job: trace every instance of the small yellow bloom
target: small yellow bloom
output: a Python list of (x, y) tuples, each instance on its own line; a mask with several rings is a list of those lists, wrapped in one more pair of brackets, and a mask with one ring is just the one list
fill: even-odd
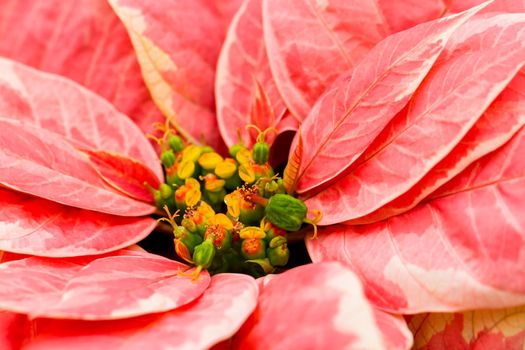
[(204, 169), (209, 171), (214, 170), (217, 166), (217, 165), (223, 161), (223, 159), (218, 153), (214, 152), (208, 152), (210, 153), (205, 153), (201, 155), (198, 159), (198, 162), (200, 166)]
[(242, 229), (239, 234), (241, 239), (261, 239), (265, 238), (266, 234), (260, 227), (250, 226)]

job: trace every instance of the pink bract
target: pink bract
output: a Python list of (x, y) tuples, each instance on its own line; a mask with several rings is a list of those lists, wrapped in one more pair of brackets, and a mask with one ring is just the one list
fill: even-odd
[[(521, 348), (525, 341), (525, 223), (523, 213), (525, 193), (525, 98), (523, 66), (525, 62), (525, 6), (522, 1), (386, 0), (349, 1), (205, 0), (100, 0), (58, 1), (4, 0), (0, 9), (0, 246), (0, 349), (138, 348), (368, 348), (378, 349)], [(288, 180), (311, 209), (320, 209), (324, 216), (317, 240), (305, 239), (312, 263), (258, 279), (234, 274), (209, 275), (205, 270), (192, 282), (190, 266), (141, 250), (135, 245), (155, 229), (153, 197), (142, 184), (158, 187), (165, 179), (156, 150), (145, 135), (166, 118), (191, 142), (211, 145), (226, 155), (225, 145), (253, 144), (257, 133), (244, 127), (275, 128), (268, 136), (274, 162), (286, 158), (299, 162), (287, 170)], [(290, 155), (284, 147), (296, 132)]]

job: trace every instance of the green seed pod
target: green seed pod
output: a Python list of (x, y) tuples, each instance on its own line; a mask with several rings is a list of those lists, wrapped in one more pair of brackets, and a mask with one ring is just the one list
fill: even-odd
[(174, 192), (171, 186), (165, 183), (162, 183), (159, 187), (158, 193), (160, 198), (157, 204), (157, 198), (155, 198), (156, 204), (158, 208), (162, 208), (164, 205), (168, 205), (169, 209), (173, 209), (176, 207), (174, 195)]
[(286, 194), (276, 194), (270, 198), (265, 209), (266, 217), (272, 224), (287, 231), (295, 231), (299, 230), (303, 222), (306, 218), (308, 210), (303, 201)]
[(192, 233), (196, 233), (197, 231), (197, 226), (194, 221), (191, 220), (187, 218), (183, 218), (180, 224), (190, 232)]
[(163, 151), (160, 158), (162, 163), (165, 168), (169, 168), (173, 166), (175, 163), (176, 159), (175, 155), (171, 149), (169, 150), (167, 150)]
[(248, 260), (258, 259), (262, 259), (266, 257), (266, 243), (264, 240), (255, 238), (249, 238), (242, 241), (241, 248), (241, 253), (244, 258)]
[(212, 263), (215, 256), (215, 248), (213, 243), (211, 239), (207, 239), (200, 244), (195, 247), (193, 255), (193, 260), (196, 266), (200, 266), (205, 269), (211, 266)]
[(175, 172), (175, 173), (166, 175), (166, 183), (169, 185), (177, 187), (184, 185), (184, 180), (178, 177), (177, 173)]
[(267, 256), (270, 262), (273, 266), (285, 266), (288, 262), (290, 254), (289, 250), (286, 243), (283, 244), (278, 246), (274, 248), (268, 248), (266, 251)]
[(181, 138), (177, 135), (172, 135), (168, 138), (168, 142), (167, 142), (169, 146), (173, 151), (173, 152), (177, 153), (183, 150), (184, 148), (184, 144)]
[(249, 205), (250, 207), (248, 208), (241, 206), (239, 216), (239, 221), (248, 226), (258, 225), (263, 217), (264, 215), (264, 209), (261, 205), (257, 204), (255, 205)]
[[(185, 245), (191, 255), (192, 253), (193, 255), (195, 247), (203, 242), (203, 240), (201, 236), (197, 234), (189, 232), (188, 230), (181, 226), (177, 226), (185, 231), (178, 237), (181, 242)], [(178, 229), (181, 231), (183, 230)]]
[(215, 150), (210, 146), (203, 146), (201, 147), (201, 151), (204, 155), (204, 153), (208, 153), (215, 152)]
[(235, 159), (237, 154), (241, 149), (246, 148), (241, 144), (233, 144), (229, 149), (229, 153), (231, 157)]
[(260, 141), (254, 144), (252, 151), (252, 157), (255, 161), (256, 162), (261, 165), (265, 164), (267, 162), (269, 158), (270, 148), (268, 144), (264, 141)]

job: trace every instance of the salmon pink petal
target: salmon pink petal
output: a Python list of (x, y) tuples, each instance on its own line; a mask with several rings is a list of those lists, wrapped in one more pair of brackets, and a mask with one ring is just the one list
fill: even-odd
[(68, 142), (64, 137), (46, 130), (29, 126), (10, 119), (0, 118), (0, 147), (2, 151), (0, 155), (0, 184), (12, 189), (64, 204), (90, 210), (125, 216), (138, 216), (151, 214), (155, 209), (152, 205), (137, 201), (113, 191), (104, 183), (88, 160)]
[(292, 269), (279, 275), (266, 277), (267, 281), (259, 281), (260, 293), (258, 306), (233, 340), (234, 348), (245, 349), (259, 349), (322, 348), (328, 345), (333, 349), (352, 348), (375, 349), (408, 349), (411, 344), (411, 335), (402, 319), (374, 311), (364, 296), (361, 284), (353, 273), (338, 263), (311, 264)]
[(161, 0), (153, 2), (142, 0), (111, 0), (110, 4), (126, 26), (142, 69), (142, 75), (157, 105), (165, 115), (170, 117), (180, 132), (188, 139), (198, 143), (204, 140), (212, 146), (217, 146), (221, 143), (214, 114), (215, 107), (213, 90), (216, 63), (228, 24), (241, 2), (240, 0), (206, 1), (208, 0), (180, 1)]
[[(308, 201), (309, 206), (317, 208), (326, 213), (322, 223), (326, 225), (355, 219), (370, 213), (405, 193), (418, 182), (435, 166), (446, 157), (477, 122), (485, 110), (516, 74), (525, 62), (525, 35), (521, 30), (525, 24), (525, 16), (521, 14), (503, 14), (490, 17), (471, 20), (452, 36), (449, 44), (411, 100), (406, 117), (393, 121), (403, 125), (388, 143), (330, 188)], [(503, 124), (512, 129), (504, 133), (508, 139), (516, 129), (512, 130), (513, 118)]]
[(34, 321), (36, 332), (35, 336), (26, 343), (26, 348), (34, 350), (54, 349), (69, 349), (74, 348), (79, 350), (99, 348), (124, 349), (198, 349), (206, 349), (219, 342), (232, 336), (239, 328), (255, 307), (257, 300), (257, 289), (253, 278), (244, 275), (232, 274), (221, 274), (213, 277), (209, 286), (200, 298), (189, 304), (176, 310), (156, 315), (150, 315), (123, 320), (89, 322), (83, 321), (40, 319)]
[(414, 334), (414, 350), (432, 349), (471, 349), (486, 350), (523, 349), (525, 345), (525, 306), (515, 307), (516, 308), (488, 310), (480, 310), (454, 314), (450, 313), (421, 314), (410, 317), (409, 326)]
[[(0, 38), (0, 55), (26, 64), (44, 71), (67, 77), (95, 92), (109, 101), (121, 112), (129, 116), (146, 132), (151, 132), (153, 122), (162, 121), (163, 117), (153, 102), (142, 79), (139, 66), (129, 38), (125, 29), (105, 0), (52, 0), (36, 3), (31, 0), (5, 0), (0, 3)], [(82, 118), (84, 113), (73, 113), (70, 118)], [(114, 117), (108, 117), (108, 121), (114, 121)]]
[(322, 92), (344, 72), (354, 67), (361, 61), (374, 45), (389, 35), (427, 21), (440, 17), (444, 10), (444, 4), (438, 0), (378, 0), (374, 1), (342, 0), (327, 0), (323, 1), (303, 0), (291, 2), (275, 0), (264, 1), (263, 19), (265, 39), (271, 67), (279, 89), (289, 109), (300, 121), (305, 118)]
[(31, 317), (47, 317), (90, 320), (119, 319), (172, 310), (189, 303), (201, 295), (211, 281), (207, 271), (202, 271), (196, 280), (192, 280), (191, 276), (182, 275), (181, 272), (192, 273), (186, 265), (152, 254), (135, 251), (125, 250), (109, 256), (97, 258), (83, 258), (55, 259), (35, 257), (0, 264), (0, 308), (6, 310), (27, 314)]
[[(391, 33), (393, 33), (405, 30), (418, 24), (439, 18), (446, 11), (446, 6), (442, 0), (398, 0), (394, 1), (388, 0), (378, 0), (378, 5), (386, 21)], [(476, 5), (483, 3), (485, 1), (479, 1), (477, 3), (465, 8), (465, 10)]]
[(264, 36), (271, 67), (276, 83), (282, 96), (293, 115), (302, 120), (307, 116), (314, 103), (326, 87), (330, 84), (341, 74), (356, 65), (374, 45), (389, 34), (376, 1), (345, 1), (339, 0), (319, 1), (303, 0), (293, 1), (263, 0), (263, 18)]
[(2, 208), (0, 215), (0, 250), (25, 254), (52, 257), (63, 257), (101, 254), (126, 247), (143, 239), (156, 227), (156, 220), (149, 218), (138, 218), (118, 217), (65, 206), (42, 199), (3, 189), (0, 189), (0, 204)]
[[(262, 0), (249, 0), (245, 1), (233, 19), (228, 31), (218, 62), (215, 86), (217, 106), (217, 117), (222, 137), (228, 146), (238, 143), (238, 131), (240, 131), (243, 140), (248, 147), (256, 140), (245, 127), (251, 123), (264, 130), (270, 127), (276, 127), (283, 116), (286, 109), (275, 84), (270, 69), (263, 38), (262, 17)], [(262, 103), (266, 103), (271, 107), (260, 119), (252, 114), (252, 107), (258, 99)], [(262, 91), (258, 91), (259, 85)], [(264, 94), (269, 101), (267, 103)]]
[(522, 70), (505, 89), (454, 149), (415, 185), (411, 189), (384, 206), (365, 216), (346, 222), (348, 224), (364, 224), (378, 221), (407, 211), (412, 208), (436, 189), (463, 170), (471, 163), (482, 156), (497, 149), (510, 139), (525, 123), (525, 74)]
[(360, 276), (371, 301), (382, 308), (395, 312), (412, 313), (435, 311), (447, 312), (483, 308), (497, 308), (518, 306), (525, 303), (525, 278), (522, 271), (525, 261), (525, 218), (523, 214), (525, 191), (525, 157), (521, 156), (525, 145), (525, 129), (522, 128), (506, 145), (475, 162), (433, 194), (431, 198), (408, 212), (374, 224), (359, 226), (338, 226), (322, 229), (318, 241), (308, 241), (309, 254), (314, 261), (333, 260), (344, 262)]
[(448, 17), (441, 20), (426, 23), (388, 37), (377, 45), (353, 71), (343, 74), (319, 99), (301, 126), (301, 137), (309, 142), (304, 142), (302, 159), (297, 181), (297, 192), (302, 193), (312, 190), (337, 177), (351, 166), (397, 113), (404, 107), (427, 74), (444, 47), (446, 42), (456, 29), (481, 8), (478, 7), (462, 14)]
[(153, 171), (159, 179), (163, 178), (161, 166), (155, 151), (140, 129), (128, 118), (116, 110), (110, 103), (79, 85), (62, 77), (41, 72), (28, 67), (16, 62), (0, 58), (0, 94), (4, 97), (0, 101), (0, 116), (10, 118), (61, 135), (77, 146), (121, 153), (141, 161)]
[(152, 192), (144, 185), (147, 184), (151, 188), (157, 189), (161, 183), (152, 171), (139, 161), (114, 152), (85, 149), (79, 149), (86, 154), (99, 175), (103, 178), (105, 182), (113, 188), (132, 198), (146, 202), (153, 202), (154, 198)]

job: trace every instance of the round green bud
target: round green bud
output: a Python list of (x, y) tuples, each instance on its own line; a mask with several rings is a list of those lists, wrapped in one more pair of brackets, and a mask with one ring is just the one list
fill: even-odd
[(233, 144), (229, 149), (229, 153), (231, 157), (235, 159), (237, 154), (240, 150), (244, 148), (245, 147), (241, 144)]
[(192, 233), (186, 230), (186, 234), (181, 237), (180, 240), (187, 248), (190, 254), (193, 254), (194, 252), (195, 247), (202, 243), (203, 241), (202, 237), (198, 234)]
[(183, 150), (184, 148), (184, 143), (181, 138), (177, 135), (171, 135), (168, 139), (167, 143), (173, 152), (177, 153)]
[(303, 222), (306, 218), (308, 210), (304, 202), (292, 196), (285, 194), (276, 194), (269, 199), (265, 209), (266, 218), (274, 225), (287, 231), (295, 231), (299, 230)]
[(211, 266), (212, 263), (215, 256), (215, 248), (213, 243), (211, 239), (209, 239), (204, 241), (199, 245), (195, 247), (193, 255), (193, 260), (196, 266), (200, 266), (205, 269)]
[(265, 142), (261, 141), (254, 144), (252, 151), (252, 157), (255, 161), (257, 163), (261, 165), (265, 164), (268, 161), (269, 157), (270, 149), (269, 145)]
[(171, 149), (169, 150), (167, 150), (163, 151), (160, 158), (162, 163), (165, 168), (169, 168), (173, 166), (175, 163), (176, 159), (175, 155)]
[(278, 246), (274, 248), (268, 248), (266, 251), (267, 256), (270, 262), (273, 266), (285, 266), (288, 262), (290, 254), (289, 250), (286, 244), (283, 244)]

